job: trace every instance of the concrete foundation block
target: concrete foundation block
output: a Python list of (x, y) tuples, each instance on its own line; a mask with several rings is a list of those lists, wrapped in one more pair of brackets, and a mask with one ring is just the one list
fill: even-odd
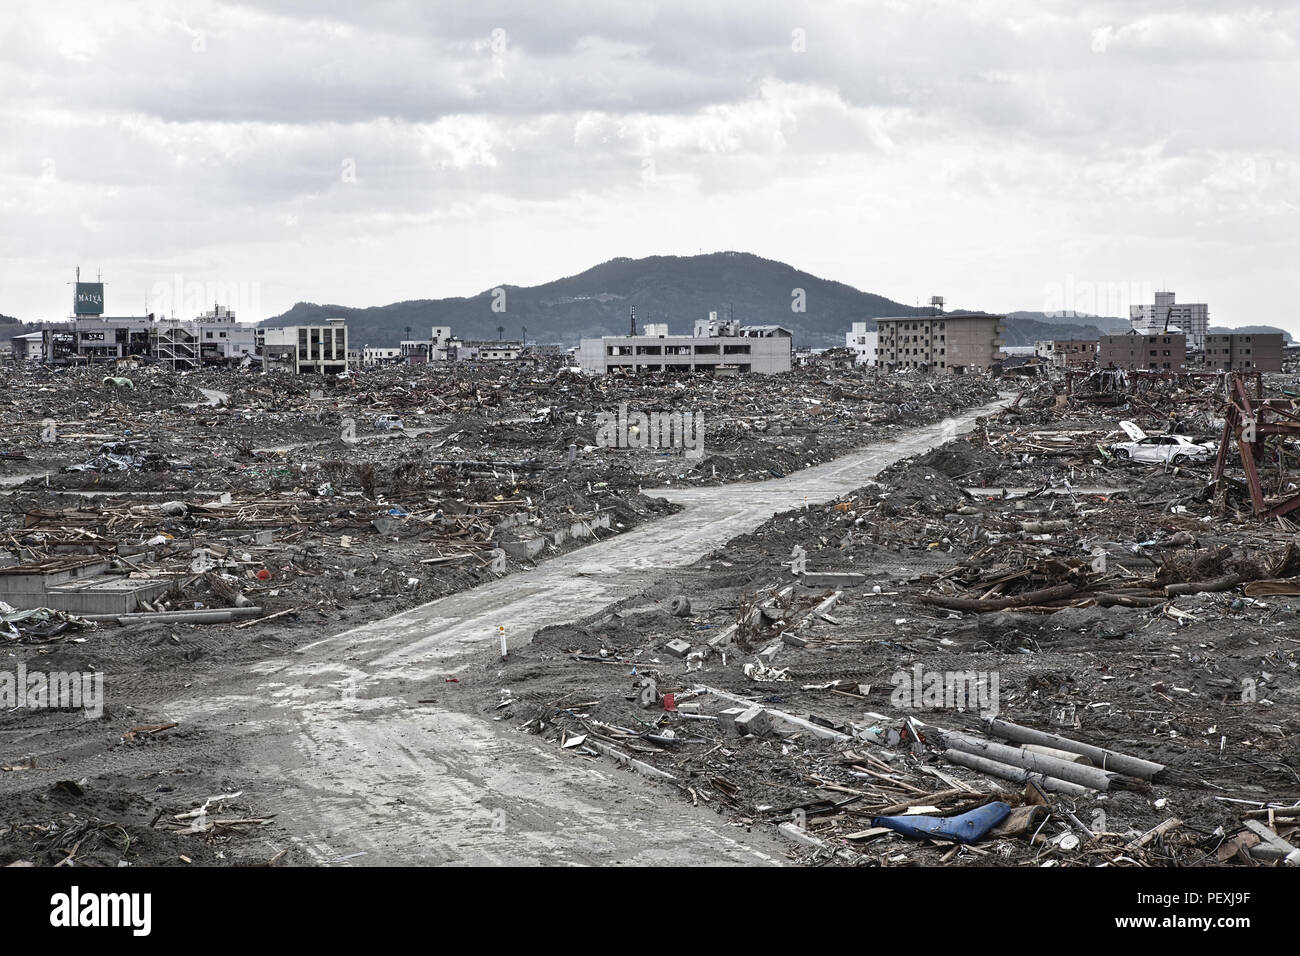
[(690, 643), (680, 639), (675, 639), (664, 645), (664, 650), (669, 654), (677, 658), (684, 658), (690, 651), (692, 646)]
[(738, 717), (746, 712), (746, 708), (740, 707), (732, 707), (724, 710), (719, 713), (719, 722), (723, 729), (728, 732), (732, 732), (736, 731), (735, 722)]
[(758, 736), (764, 736), (770, 733), (772, 729), (772, 724), (770, 716), (762, 706), (755, 704), (747, 709), (735, 718), (735, 729), (743, 735)]

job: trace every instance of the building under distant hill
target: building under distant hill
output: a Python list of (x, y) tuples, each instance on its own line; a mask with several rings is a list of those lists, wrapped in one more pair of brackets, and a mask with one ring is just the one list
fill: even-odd
[(712, 375), (743, 373), (772, 374), (791, 371), (792, 363), (792, 332), (779, 325), (743, 326), (733, 320), (721, 320), (714, 311), (708, 319), (696, 321), (693, 335), (670, 335), (666, 324), (649, 325), (643, 331), (647, 334), (582, 339), (578, 353), (579, 365), (590, 374), (605, 374), (616, 371), (629, 372), (702, 373)]

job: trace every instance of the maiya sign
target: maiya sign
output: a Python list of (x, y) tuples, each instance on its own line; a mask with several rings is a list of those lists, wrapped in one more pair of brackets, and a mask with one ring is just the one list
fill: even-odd
[(74, 307), (74, 313), (78, 315), (102, 315), (104, 310), (103, 283), (87, 283), (77, 282), (75, 286)]

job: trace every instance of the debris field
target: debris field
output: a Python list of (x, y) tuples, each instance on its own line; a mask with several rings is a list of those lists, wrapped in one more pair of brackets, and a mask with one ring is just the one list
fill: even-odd
[[(1151, 464), (1115, 453), (1128, 438), (1121, 420), (1152, 436), (1172, 431), (1218, 445), (1225, 380), (1186, 377), (1142, 383), (1105, 401), (1045, 379), (1029, 383), (973, 433), (886, 469), (846, 498), (782, 514), (636, 597), (581, 621), (539, 632), (479, 703), (483, 715), (507, 715), (521, 733), (540, 735), (577, 760), (619, 762), (742, 828), (776, 828), (796, 859), (838, 865), (1283, 866), (1300, 864), (1300, 528), (1284, 517), (1260, 521), (1233, 458), (1216, 487), (1213, 460)], [(1278, 496), (1291, 493), (1295, 447), (1276, 437), (1266, 449), (1278, 466), (1263, 481)], [(1290, 380), (1277, 375), (1269, 387), (1286, 394)]]
[[(845, 367), (805, 367), (785, 376), (684, 384), (656, 378), (586, 378), (547, 362), (383, 367), (323, 379), (236, 369), (177, 372), (147, 364), (103, 370), (23, 365), (0, 368), (0, 646), (6, 673), (101, 675), (104, 707), (93, 719), (79, 709), (13, 705), (0, 712), (0, 863), (49, 865), (304, 862), (277, 825), (275, 807), (259, 806), (221, 729), (172, 721), (159, 702), (182, 695), (198, 680), (518, 571), (678, 509), (654, 492), (656, 487), (777, 478), (997, 396), (997, 384), (986, 377), (935, 383), (913, 376), (878, 377)], [(688, 409), (706, 423), (702, 454), (600, 446), (596, 416), (622, 406), (653, 412)]]

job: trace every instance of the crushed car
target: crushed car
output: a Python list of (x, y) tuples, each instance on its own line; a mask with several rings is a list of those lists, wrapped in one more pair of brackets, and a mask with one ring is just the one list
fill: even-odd
[(1142, 463), (1179, 465), (1209, 460), (1217, 451), (1213, 446), (1196, 442), (1184, 435), (1172, 434), (1147, 435), (1141, 428), (1131, 421), (1121, 421), (1120, 426), (1131, 440), (1110, 445), (1108, 451), (1117, 458), (1134, 460)]

